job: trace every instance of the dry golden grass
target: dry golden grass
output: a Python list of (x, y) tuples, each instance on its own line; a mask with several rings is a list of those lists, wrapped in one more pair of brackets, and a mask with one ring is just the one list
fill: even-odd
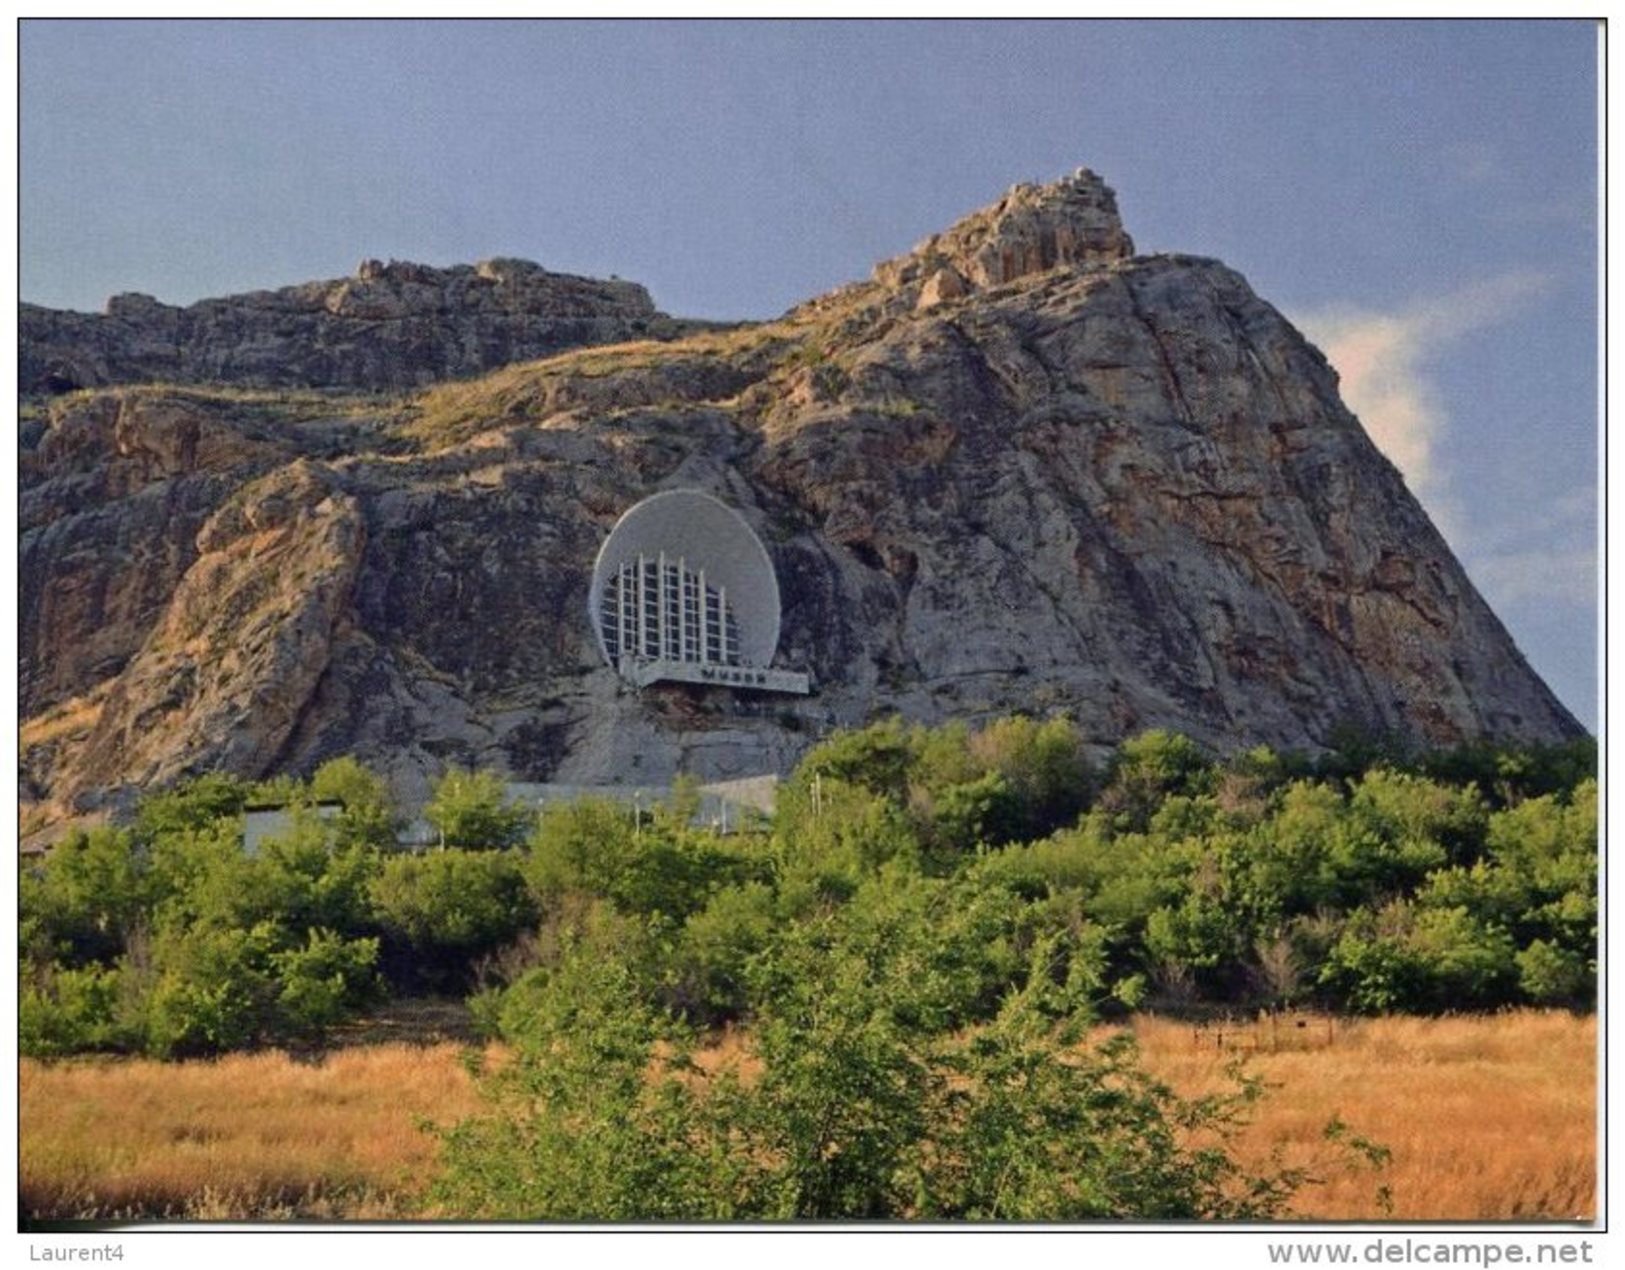
[(41, 713), (21, 722), (19, 732), (20, 745), (23, 750), (77, 733), (87, 732), (100, 716), (105, 701), (106, 691), (99, 689), (88, 694), (60, 703)]
[(183, 1217), (219, 1220), (276, 1217), (378, 1219), (411, 1214), (431, 1171), (435, 1141), (417, 1126), (421, 1117), (448, 1124), (476, 1110), (479, 1100), (459, 1060), (460, 1046), (449, 1043), (431, 1046), (388, 1044), (336, 1051), (319, 1064), (298, 1062), (279, 1052), (233, 1055), (212, 1062), (90, 1061), (48, 1066), (25, 1060), (20, 1071), (20, 1200), (25, 1218)]
[[(1392, 1151), (1392, 1162), (1380, 1173), (1341, 1170), (1299, 1193), (1290, 1211), (1297, 1217), (1330, 1219), (1463, 1220), (1592, 1218), (1596, 1212), (1596, 1019), (1554, 1011), (1518, 1011), (1499, 1015), (1338, 1021), (1328, 1046), (1319, 1025), (1298, 1033), (1315, 1048), (1288, 1050), (1298, 1037), (1280, 1034), (1282, 1052), (1270, 1053), (1268, 1032), (1246, 1066), (1273, 1086), (1237, 1147), (1244, 1161), (1262, 1162), (1278, 1147), (1287, 1163), (1313, 1166), (1333, 1160), (1321, 1134), (1333, 1116)], [(1190, 1024), (1143, 1018), (1134, 1026), (1147, 1068), (1187, 1097), (1222, 1087), (1225, 1067), (1235, 1053), (1216, 1050), (1209, 1036), (1198, 1041)], [(1379, 1185), (1391, 1192), (1392, 1210), (1385, 1214), (1377, 1199)]]
[[(560, 408), (550, 402), (549, 391), (562, 381), (600, 379), (660, 366), (677, 367), (684, 363), (719, 359), (733, 361), (772, 360), (791, 351), (805, 334), (796, 322), (780, 320), (697, 330), (670, 340), (647, 339), (569, 349), (535, 361), (512, 364), (473, 379), (442, 382), (422, 391), (411, 402), (400, 424), (401, 435), (435, 449), (466, 442), (482, 431), (522, 422), (539, 423)], [(607, 407), (599, 407), (601, 414), (614, 413)]]
[(261, 388), (223, 384), (198, 384), (155, 381), (143, 384), (121, 385), (111, 388), (82, 390), (62, 400), (87, 398), (110, 392), (126, 400), (186, 401), (227, 411), (245, 408), (285, 422), (296, 422), (313, 418), (338, 417), (374, 414), (379, 409), (379, 397), (372, 393), (350, 389)]
[[(435, 1140), (416, 1126), (421, 1117), (449, 1124), (481, 1107), (454, 1043), (411, 1045), (391, 1042), (341, 1050), (312, 1065), (276, 1052), (174, 1064), (137, 1060), (21, 1065), (21, 1210), (31, 1219), (128, 1217), (382, 1219), (416, 1213), (433, 1166)], [(1247, 1064), (1274, 1086), (1236, 1146), (1244, 1162), (1264, 1163), (1277, 1148), (1286, 1164), (1317, 1168), (1329, 1180), (1299, 1193), (1292, 1215), (1328, 1219), (1570, 1219), (1595, 1215), (1595, 1018), (1529, 1011), (1494, 1016), (1338, 1022), (1329, 1039), (1321, 1026), (1281, 1033), (1273, 1054), (1268, 1031)], [(1225, 1065), (1237, 1055), (1183, 1023), (1145, 1017), (1135, 1025), (1147, 1067), (1188, 1097), (1225, 1087)], [(1392, 1163), (1380, 1173), (1352, 1168), (1321, 1137), (1333, 1116), (1393, 1151)], [(752, 1066), (744, 1036), (729, 1032), (698, 1059), (707, 1070)], [(1379, 1186), (1392, 1193), (1390, 1212), (1378, 1203)]]

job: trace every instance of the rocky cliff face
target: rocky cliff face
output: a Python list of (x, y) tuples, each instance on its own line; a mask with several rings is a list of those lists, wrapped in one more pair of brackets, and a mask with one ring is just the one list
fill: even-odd
[(946, 231), (928, 238), (908, 255), (876, 266), (873, 277), (884, 286), (901, 289), (920, 284), (916, 294), (923, 307), (963, 296), (968, 290), (994, 287), (1060, 266), (1110, 264), (1133, 256), (1133, 243), (1122, 227), (1113, 192), (1089, 169), (1080, 169), (1069, 178), (1047, 186), (1021, 184), (1013, 187), (999, 203), (966, 217)]
[[(1050, 187), (1024, 187), (857, 283), (757, 327), (579, 351), (394, 401), (130, 389), (62, 398), (23, 464), (22, 661), (25, 790), (52, 816), (94, 808), (139, 787), (214, 766), (259, 776), (354, 751), (414, 796), (449, 762), (497, 767), (525, 779), (644, 782), (685, 770), (709, 779), (784, 767), (825, 730), (895, 711), (919, 720), (1067, 711), (1103, 746), (1150, 726), (1180, 728), (1213, 747), (1315, 747), (1342, 725), (1392, 733), (1415, 742), (1567, 738), (1580, 729), (1523, 660), (1398, 475), (1338, 399), (1336, 377), (1321, 355), (1233, 271), (1210, 259), (1133, 255), (1109, 190), (1086, 171)], [(601, 662), (585, 609), (592, 559), (617, 516), (649, 492), (682, 486), (710, 491), (740, 510), (773, 555), (784, 598), (779, 664), (812, 672), (815, 695), (788, 699), (671, 684), (635, 690)]]
[(56, 311), (25, 304), (20, 309), (20, 392), (39, 396), (120, 383), (163, 382), (362, 389), (400, 391), (538, 358), (576, 346), (674, 335), (688, 328), (658, 312), (642, 285), (550, 273), (527, 260), (497, 259), (448, 269), (398, 262), (365, 261), (352, 277), (171, 307), (139, 293), (114, 296), (101, 315)]

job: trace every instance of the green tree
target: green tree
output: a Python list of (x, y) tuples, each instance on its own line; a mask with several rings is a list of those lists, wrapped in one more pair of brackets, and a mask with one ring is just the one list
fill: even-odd
[(1512, 1000), (1518, 972), (1514, 944), (1505, 931), (1477, 920), (1464, 908), (1416, 908), (1404, 901), (1393, 901), (1377, 912), (1356, 911), (1328, 955), (1320, 977), (1351, 1009), (1363, 1013), (1384, 1013), (1399, 1010), (1424, 1011), (1492, 1007)]
[(929, 829), (931, 843), (941, 851), (958, 854), (974, 850), (978, 846), (1008, 842), (1019, 833), (1024, 821), (1021, 805), (1008, 780), (998, 772), (988, 772), (974, 780), (949, 786), (937, 796)]
[(772, 887), (757, 880), (720, 889), (703, 908), (687, 917), (682, 930), (677, 965), (678, 990), (675, 1004), (695, 1022), (713, 1024), (740, 1016), (748, 1004), (749, 962), (772, 945), (780, 922), (778, 899)]
[[(1120, 1034), (1085, 1058), (1080, 1055), (1090, 1014), (1041, 973), (1049, 948), (1034, 949), (1035, 970), (971, 1042), (939, 1051), (936, 1065), (949, 1079), (934, 1088), (930, 1155), (907, 1170), (917, 1188), (911, 1216), (987, 1221), (1104, 1220), (1260, 1220), (1275, 1215), (1307, 1177), (1296, 1170), (1248, 1174), (1226, 1150), (1227, 1136), (1245, 1123), (1248, 1107), (1261, 1095), (1261, 1085), (1244, 1082), (1202, 1103), (1187, 1103), (1143, 1071), (1130, 1037)], [(1212, 1145), (1199, 1149), (1187, 1145), (1190, 1130), (1211, 1135)]]
[[(565, 946), (553, 966), (533, 972), (504, 1016), (515, 1057), (483, 1079), (492, 1110), (445, 1131), (439, 1211), (471, 1217), (584, 1220), (902, 1218), (1034, 1219), (1267, 1217), (1278, 1210), (1302, 1176), (1243, 1171), (1222, 1146), (1254, 1087), (1188, 1104), (1139, 1071), (1126, 1041), (1094, 1050), (1082, 1044), (1101, 979), (1100, 946), (1063, 920), (1031, 930), (1014, 893), (969, 879), (934, 879), (892, 866), (861, 886), (849, 904), (782, 927), (771, 945), (749, 959), (748, 1070), (692, 1062), (693, 1036), (650, 1001), (644, 976), (599, 939)], [(993, 978), (1011, 986), (990, 998)]]
[(1427, 971), (1399, 931), (1381, 928), (1375, 915), (1364, 909), (1356, 911), (1329, 952), (1319, 972), (1319, 982), (1331, 991), (1343, 1008), (1366, 1014), (1383, 1014), (1413, 1006), (1427, 995)]
[(1449, 1009), (1494, 1007), (1512, 1001), (1518, 973), (1514, 943), (1504, 930), (1478, 920), (1464, 908), (1415, 910), (1415, 924), (1407, 942), (1427, 974), (1427, 995), (1419, 1004), (1422, 1008)]
[(382, 993), (376, 970), (379, 948), (376, 938), (347, 939), (329, 930), (309, 929), (304, 943), (269, 954), (269, 961), (278, 987), (275, 1002), (277, 1033), (321, 1042), (330, 1027), (361, 1007), (376, 1002)]
[(184, 888), (165, 909), (166, 915), (196, 924), (245, 928), (264, 922), (286, 933), (324, 927), (347, 934), (366, 934), (372, 922), (368, 885), (380, 862), (377, 854), (367, 848), (334, 844), (331, 826), (309, 811), (297, 812), (291, 829), (282, 837), (265, 841), (255, 856), (244, 855), (240, 849), (207, 849)]
[(241, 814), (252, 789), (250, 783), (226, 773), (209, 773), (180, 783), (168, 790), (149, 794), (141, 800), (136, 819), (136, 834), (142, 841), (149, 842), (170, 834), (212, 828), (218, 821), (233, 819)]
[(139, 1007), (145, 1048), (152, 1056), (168, 1058), (217, 1053), (251, 1045), (273, 1026), (276, 986), (268, 964), (280, 936), (273, 923), (262, 922), (249, 929), (206, 927), (190, 930), (171, 928), (155, 936), (150, 988), (141, 995)]
[(1212, 792), (1215, 769), (1206, 754), (1189, 737), (1154, 729), (1121, 743), (1110, 764), (1106, 785), (1096, 805), (1116, 818), (1124, 829), (1143, 830), (1168, 794), (1197, 795)]
[(424, 985), (439, 989), (455, 984), (468, 985), (479, 959), (509, 944), (535, 923), (540, 913), (523, 879), (520, 853), (446, 851), (417, 856), (397, 855), (386, 858), (368, 886), (371, 908), (385, 944), (384, 958), (392, 979), (408, 986)]
[(815, 775), (863, 788), (900, 806), (906, 802), (918, 742), (895, 716), (860, 730), (839, 732), (812, 749), (803, 760), (797, 775), (808, 781)]
[(967, 742), (970, 754), (1006, 781), (1019, 812), (1019, 822), (1008, 827), (1011, 835), (1025, 840), (1035, 839), (1075, 823), (1095, 792), (1097, 777), (1076, 726), (1061, 716), (1039, 722), (1021, 715), (992, 721)]
[(483, 1081), (494, 1113), (465, 1120), (443, 1133), (444, 1168), (431, 1194), (438, 1211), (461, 1218), (624, 1221), (690, 1217), (725, 1218), (735, 1215), (724, 1202), (713, 1207), (714, 1171), (726, 1165), (712, 1152), (696, 1152), (687, 1132), (692, 1097), (682, 1079), (691, 1037), (647, 1002), (642, 981), (626, 960), (572, 934), (555, 965), (533, 971), (515, 995), (525, 1006), (508, 1012), (508, 1035), (517, 1053)]
[(351, 756), (342, 756), (325, 763), (316, 770), (310, 781), (310, 798), (316, 802), (339, 802), (342, 806), (335, 828), (341, 842), (347, 845), (364, 845), (380, 850), (391, 850), (396, 844), (397, 815), (393, 800), (384, 781)]
[(892, 860), (919, 861), (920, 844), (911, 820), (898, 802), (863, 785), (821, 776), (816, 785), (799, 778), (781, 792), (775, 813), (771, 848), (778, 863), (782, 890), (800, 890), (810, 897), (846, 894), (865, 877)]
[(22, 868), (19, 878), (19, 914), (23, 955), (41, 966), (59, 959), (69, 966), (111, 961), (121, 952), (130, 933), (140, 923), (151, 899), (146, 870), (133, 837), (128, 831), (99, 827), (86, 831), (73, 831), (52, 847), (41, 864)]
[(623, 808), (605, 799), (581, 799), (566, 805), (547, 808), (531, 841), (524, 867), (526, 879), (540, 903), (549, 904), (574, 891), (607, 896), (633, 860), (639, 828)]
[(687, 816), (669, 809), (638, 815), (607, 801), (588, 799), (547, 810), (532, 840), (524, 874), (538, 901), (546, 906), (573, 892), (610, 898), (622, 911), (665, 915), (679, 922), (702, 907), (718, 888), (765, 872), (765, 862), (727, 845), (719, 834), (691, 829)]
[(1468, 862), (1481, 852), (1489, 815), (1475, 785), (1455, 789), (1428, 779), (1386, 769), (1367, 771), (1352, 788), (1349, 801), (1350, 816), (1372, 830), (1390, 849), (1392, 865), (1380, 885), (1409, 882), (1445, 862)]
[(1596, 961), (1598, 910), (1597, 861), (1597, 783), (1587, 779), (1576, 786), (1571, 794), (1534, 797), (1491, 817), (1486, 838), (1490, 870), (1499, 890), (1517, 896), (1517, 910), (1506, 915), (1506, 924), (1520, 941), (1543, 940), (1573, 953), (1587, 963)]
[(79, 968), (47, 967), (25, 977), (19, 986), (18, 1019), (20, 1052), (29, 1057), (52, 1058), (90, 1051), (124, 1049), (130, 1042), (118, 1020), (120, 970), (94, 964)]
[(1588, 1005), (1594, 993), (1594, 972), (1580, 955), (1543, 940), (1536, 940), (1515, 956), (1520, 988), (1527, 1000), (1540, 1005)]
[(431, 802), (425, 807), (425, 817), (440, 833), (445, 847), (494, 850), (516, 847), (523, 843), (533, 823), (532, 813), (524, 807), (509, 802), (505, 786), (495, 774), (451, 767), (436, 784)]

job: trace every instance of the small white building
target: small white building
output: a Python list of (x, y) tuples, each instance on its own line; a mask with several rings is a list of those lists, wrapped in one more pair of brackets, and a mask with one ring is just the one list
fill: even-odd
[[(772, 818), (779, 776), (770, 773), (697, 786), (698, 804), (690, 824), (731, 834)], [(672, 801), (673, 786), (645, 785), (638, 786), (511, 782), (504, 786), (508, 803), (542, 814), (546, 809), (588, 799), (605, 800), (635, 811), (649, 812)], [(261, 804), (245, 808), (243, 842), (244, 853), (254, 856), (265, 841), (285, 836), (295, 829), (297, 810), (281, 804)], [(440, 846), (441, 834), (419, 811), (402, 822), (395, 838), (400, 849), (417, 853)], [(342, 803), (320, 802), (305, 809), (306, 813), (329, 820), (343, 811)]]
[[(295, 828), (297, 811), (284, 804), (260, 804), (244, 807), (243, 851), (249, 855), (256, 855), (262, 843), (268, 840), (287, 836)], [(307, 813), (321, 819), (331, 819), (343, 812), (343, 804), (334, 800), (314, 804), (303, 809)]]

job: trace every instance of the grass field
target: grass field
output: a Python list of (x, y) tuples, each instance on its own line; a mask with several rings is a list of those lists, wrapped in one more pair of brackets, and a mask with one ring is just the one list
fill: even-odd
[[(1148, 1067), (1188, 1096), (1218, 1088), (1238, 1046), (1272, 1090), (1236, 1147), (1245, 1160), (1264, 1161), (1277, 1149), (1286, 1163), (1325, 1172), (1328, 1181), (1299, 1193), (1294, 1215), (1330, 1219), (1571, 1219), (1595, 1214), (1595, 1018), (1529, 1011), (1492, 1016), (1323, 1023), (1274, 1034), (1256, 1027), (1219, 1034), (1168, 1020), (1142, 1019), (1136, 1026)], [(451, 1041), (423, 1045), (386, 1041), (337, 1050), (316, 1064), (273, 1052), (178, 1064), (133, 1060), (22, 1064), (20, 1082), (20, 1199), (24, 1219), (387, 1219), (413, 1216), (433, 1167), (434, 1141), (417, 1126), (426, 1117), (445, 1123), (478, 1109), (478, 1099)], [(1347, 1169), (1321, 1136), (1333, 1116), (1392, 1150), (1392, 1163), (1380, 1173)], [(1392, 1197), (1386, 1212), (1378, 1188)]]
[(25, 1060), (20, 1073), (21, 1210), (25, 1218), (116, 1218), (175, 1217), (214, 1221), (286, 1217), (380, 1219), (410, 1216), (433, 1162), (434, 1141), (417, 1126), (422, 1116), (449, 1121), (475, 1110), (479, 1100), (458, 1060), (459, 1046), (388, 1043), (337, 1051), (318, 1064), (296, 1062), (280, 1052), (234, 1055), (210, 1062), (163, 1063), (145, 1060), (82, 1061), (48, 1066)]
[[(1236, 1038), (1260, 1046), (1248, 1064), (1273, 1087), (1237, 1148), (1243, 1158), (1261, 1162), (1278, 1146), (1287, 1162), (1310, 1166), (1332, 1159), (1321, 1133), (1333, 1115), (1392, 1152), (1391, 1164), (1380, 1173), (1346, 1170), (1298, 1193), (1291, 1212), (1302, 1218), (1396, 1220), (1590, 1219), (1596, 1212), (1596, 1019), (1559, 1012), (1519, 1011), (1497, 1015), (1426, 1019), (1401, 1017), (1336, 1023), (1328, 1044), (1321, 1024), (1303, 1035), (1279, 1034), (1279, 1052), (1269, 1053), (1269, 1031), (1256, 1027)], [(1137, 1027), (1148, 1068), (1186, 1096), (1208, 1091), (1222, 1084), (1223, 1052), (1186, 1024), (1143, 1019)], [(1392, 1195), (1386, 1217), (1378, 1202), (1378, 1186)]]

